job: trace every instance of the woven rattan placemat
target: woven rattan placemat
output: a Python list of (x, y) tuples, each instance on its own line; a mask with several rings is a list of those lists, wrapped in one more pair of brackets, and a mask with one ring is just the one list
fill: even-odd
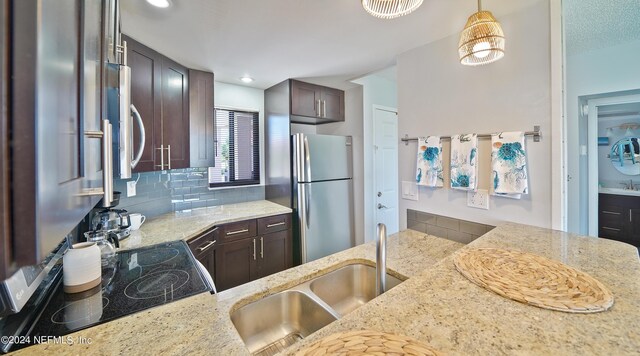
[(409, 337), (369, 330), (361, 330), (334, 334), (324, 338), (306, 348), (299, 351), (296, 355), (302, 356), (339, 355), (379, 355), (383, 356), (388, 355), (424, 355), (428, 356), (437, 355), (442, 355), (427, 345)]
[(456, 269), (472, 282), (505, 297), (527, 304), (542, 308), (572, 313), (591, 313), (604, 311), (610, 308), (614, 302), (613, 294), (601, 283), (589, 275), (559, 262), (537, 255), (514, 250), (509, 250), (490, 248), (460, 250), (454, 258)]

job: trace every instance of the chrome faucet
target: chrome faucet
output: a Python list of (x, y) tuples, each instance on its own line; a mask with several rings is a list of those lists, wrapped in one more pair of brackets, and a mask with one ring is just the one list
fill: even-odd
[(376, 247), (376, 296), (378, 296), (386, 291), (386, 241), (387, 237), (386, 228), (385, 224), (379, 223), (377, 226), (378, 233), (378, 237)]
[(629, 182), (630, 183), (620, 183), (624, 188), (622, 189), (627, 190), (638, 190), (637, 185), (638, 187), (638, 184), (634, 184), (631, 178)]

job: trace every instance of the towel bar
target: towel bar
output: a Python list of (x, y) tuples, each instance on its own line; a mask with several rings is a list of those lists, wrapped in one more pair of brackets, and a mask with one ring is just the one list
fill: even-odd
[[(532, 136), (534, 142), (540, 142), (542, 135), (540, 130), (540, 126), (534, 126), (534, 127), (533, 131), (529, 131), (525, 132), (525, 136)], [(405, 137), (400, 139), (402, 140), (401, 141), (405, 142), (405, 146), (408, 145), (409, 141), (416, 141), (419, 139), (416, 137), (411, 138), (406, 134), (405, 133)], [(478, 139), (479, 138), (491, 138), (491, 134), (477, 134)], [(440, 136), (441, 139), (449, 139), (452, 137), (448, 136)]]

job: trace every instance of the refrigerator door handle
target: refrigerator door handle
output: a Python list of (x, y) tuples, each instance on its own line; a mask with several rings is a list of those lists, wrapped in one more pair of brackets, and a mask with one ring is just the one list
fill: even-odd
[(310, 227), (310, 203), (308, 195), (308, 187), (304, 187), (304, 197), (305, 203), (304, 201), (305, 207), (305, 220), (307, 229), (311, 228)]
[(311, 162), (310, 151), (308, 139), (305, 135), (304, 140), (304, 151), (303, 155), (304, 159), (304, 172), (307, 176), (303, 178), (305, 180), (303, 181), (311, 180)]

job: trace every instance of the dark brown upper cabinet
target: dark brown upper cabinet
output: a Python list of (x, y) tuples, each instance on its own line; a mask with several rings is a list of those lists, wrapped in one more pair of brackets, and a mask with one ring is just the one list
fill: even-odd
[[(189, 110), (189, 74), (187, 68), (134, 40), (126, 36), (122, 37), (127, 43), (128, 64), (131, 68), (131, 100), (141, 115), (145, 128), (146, 141), (143, 156), (133, 172), (141, 172), (170, 169), (185, 168), (190, 167), (190, 146), (189, 137), (190, 133)], [(134, 151), (138, 151), (139, 133), (134, 130)]]
[(190, 152), (191, 156), (190, 163), (190, 167), (213, 167), (215, 163), (214, 139), (215, 135), (214, 116), (214, 73), (189, 69), (189, 99), (190, 107), (189, 111), (190, 119)]
[(103, 132), (105, 106), (103, 100), (106, 96), (101, 88), (105, 66), (106, 43), (102, 40), (103, 4), (101, 0), (76, 0), (50, 1), (22, 0), (12, 2), (0, 1), (0, 47), (1, 80), (0, 157), (0, 280), (4, 280), (22, 266), (39, 264), (102, 198), (103, 170), (102, 151), (105, 147)]
[(345, 120), (345, 110), (344, 91), (336, 89), (294, 80), (290, 80), (290, 99), (291, 123), (316, 124), (320, 124)]

